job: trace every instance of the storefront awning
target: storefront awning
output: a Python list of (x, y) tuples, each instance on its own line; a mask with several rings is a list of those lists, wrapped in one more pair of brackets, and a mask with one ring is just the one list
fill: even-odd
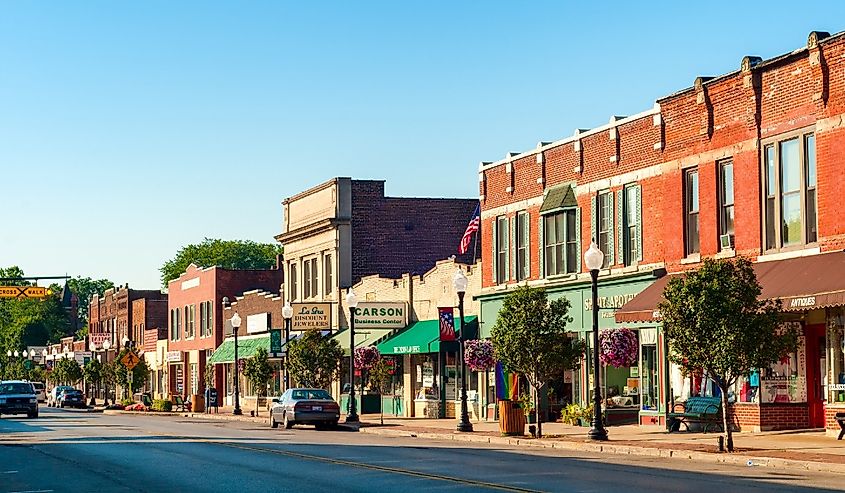
[[(840, 251), (790, 259), (755, 263), (753, 267), (758, 280), (762, 288), (761, 299), (781, 299), (783, 311), (805, 311), (825, 307), (845, 305), (845, 252)], [(657, 280), (616, 312), (616, 322), (651, 322), (661, 319), (657, 306), (663, 299), (663, 291), (670, 278), (684, 274), (674, 274)]]
[[(269, 351), (270, 347), (270, 336), (267, 334), (258, 336), (246, 336), (238, 338), (238, 359), (244, 359), (252, 357), (259, 348), (263, 347)], [(216, 364), (230, 363), (234, 362), (234, 338), (227, 338), (216, 350), (208, 361), (209, 363)]]
[[(393, 329), (379, 329), (368, 328), (364, 329), (356, 329), (355, 334), (355, 348), (372, 346), (377, 343), (391, 333)], [(348, 329), (337, 333), (332, 338), (338, 341), (343, 349), (345, 355), (349, 355), (349, 336)]]
[[(440, 325), (439, 320), (417, 321), (404, 330), (394, 335), (378, 345), (379, 353), (389, 355), (435, 353), (440, 352)], [(467, 316), (465, 320), (469, 333), (472, 325), (477, 325), (477, 316)], [(455, 318), (456, 331), (460, 334), (460, 320)]]

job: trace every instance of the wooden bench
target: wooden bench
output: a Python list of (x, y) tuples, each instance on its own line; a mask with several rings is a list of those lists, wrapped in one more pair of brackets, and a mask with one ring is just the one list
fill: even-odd
[[(668, 413), (667, 417), (670, 423), (669, 431), (677, 431), (682, 423), (688, 431), (690, 423), (696, 423), (703, 424), (705, 434), (711, 425), (715, 425), (720, 431), (722, 427), (721, 399), (718, 397), (702, 397), (694, 396), (688, 398), (685, 403), (677, 404), (671, 413)], [(672, 423), (678, 423), (674, 426)]]
[(840, 432), (838, 436), (837, 440), (842, 440), (843, 436), (845, 436), (845, 412), (837, 412), (834, 418), (840, 427)]
[(185, 402), (181, 395), (174, 395), (173, 398), (173, 411), (190, 411), (191, 406), (190, 402)]

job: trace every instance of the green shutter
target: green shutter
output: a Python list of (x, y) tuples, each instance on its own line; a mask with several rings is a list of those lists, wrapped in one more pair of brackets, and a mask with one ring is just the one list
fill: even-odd
[(492, 238), (492, 252), (493, 250), (491, 265), (492, 277), (492, 281), (493, 285), (498, 284), (497, 265), (497, 253), (498, 255), (497, 246), (497, 238), (498, 218), (494, 217), (491, 222)]
[(619, 263), (625, 263), (625, 258), (624, 254), (625, 248), (625, 234), (623, 228), (625, 218), (624, 213), (625, 205), (623, 189), (616, 192), (616, 236), (618, 244), (617, 247)]
[(582, 271), (581, 264), (581, 254), (582, 250), (581, 237), (581, 212), (580, 208), (576, 208), (575, 213), (575, 218), (576, 230), (575, 234), (576, 242), (576, 259), (577, 265), (574, 271), (577, 273)]
[(545, 278), (544, 261), (544, 249), (545, 245), (544, 228), (544, 221), (545, 217), (540, 214), (538, 226), (539, 238), (538, 244), (539, 244), (538, 254), (539, 272), (539, 278)]
[(509, 252), (511, 253), (510, 272), (510, 280), (517, 280), (516, 269), (517, 271), (518, 256), (516, 250), (518, 242), (517, 237), (518, 234), (516, 230), (517, 216), (515, 215), (509, 219), (510, 231), (510, 236), (511, 240), (509, 246)]
[(643, 260), (643, 245), (642, 236), (643, 227), (641, 195), (641, 185), (637, 185), (631, 188), (636, 195), (636, 225), (637, 223), (636, 232), (636, 239), (638, 255), (636, 260), (641, 261)]
[(597, 196), (593, 195), (591, 198), (591, 234), (590, 241), (597, 243), (598, 241), (597, 235), (598, 231), (597, 219), (598, 215), (597, 202)]
[(615, 207), (614, 200), (614, 196), (613, 192), (607, 192), (607, 196), (609, 201), (610, 217), (611, 224), (608, 230), (608, 244), (609, 242), (607, 265), (610, 266), (615, 265), (615, 229), (613, 223)]
[(504, 238), (503, 243), (505, 254), (505, 265), (499, 267), (502, 269), (503, 277), (504, 281), (507, 282), (509, 278), (510, 267), (511, 263), (510, 246), (510, 240), (511, 236), (509, 233), (509, 229), (510, 222), (506, 216), (504, 222), (505, 223)]
[(531, 274), (530, 267), (531, 269), (530, 254), (530, 214), (527, 212), (525, 212), (523, 218), (524, 223), (525, 227), (522, 237), (522, 241), (524, 246), (525, 252), (525, 263), (524, 270), (526, 275), (526, 279), (531, 279)]

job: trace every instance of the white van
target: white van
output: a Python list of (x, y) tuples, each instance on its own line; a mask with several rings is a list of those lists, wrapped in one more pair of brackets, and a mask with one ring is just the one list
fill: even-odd
[(38, 402), (46, 402), (46, 388), (44, 383), (40, 382), (31, 382), (35, 392)]

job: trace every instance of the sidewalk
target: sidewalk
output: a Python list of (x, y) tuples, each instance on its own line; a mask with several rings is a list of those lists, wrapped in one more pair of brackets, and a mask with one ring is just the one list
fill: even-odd
[(473, 422), (474, 433), (460, 433), (455, 431), (456, 421), (451, 419), (385, 418), (383, 426), (379, 426), (379, 415), (366, 415), (361, 417), (362, 425), (359, 431), (364, 433), (498, 444), (633, 455), (654, 456), (740, 465), (763, 466), (797, 468), (806, 470), (845, 473), (845, 442), (826, 436), (824, 431), (781, 431), (749, 433), (734, 433), (735, 453), (718, 453), (718, 433), (695, 433), (679, 432), (668, 434), (662, 427), (630, 425), (608, 427), (608, 442), (594, 442), (587, 439), (588, 428), (556, 423), (543, 423), (544, 438), (518, 437), (502, 437), (496, 422)]

